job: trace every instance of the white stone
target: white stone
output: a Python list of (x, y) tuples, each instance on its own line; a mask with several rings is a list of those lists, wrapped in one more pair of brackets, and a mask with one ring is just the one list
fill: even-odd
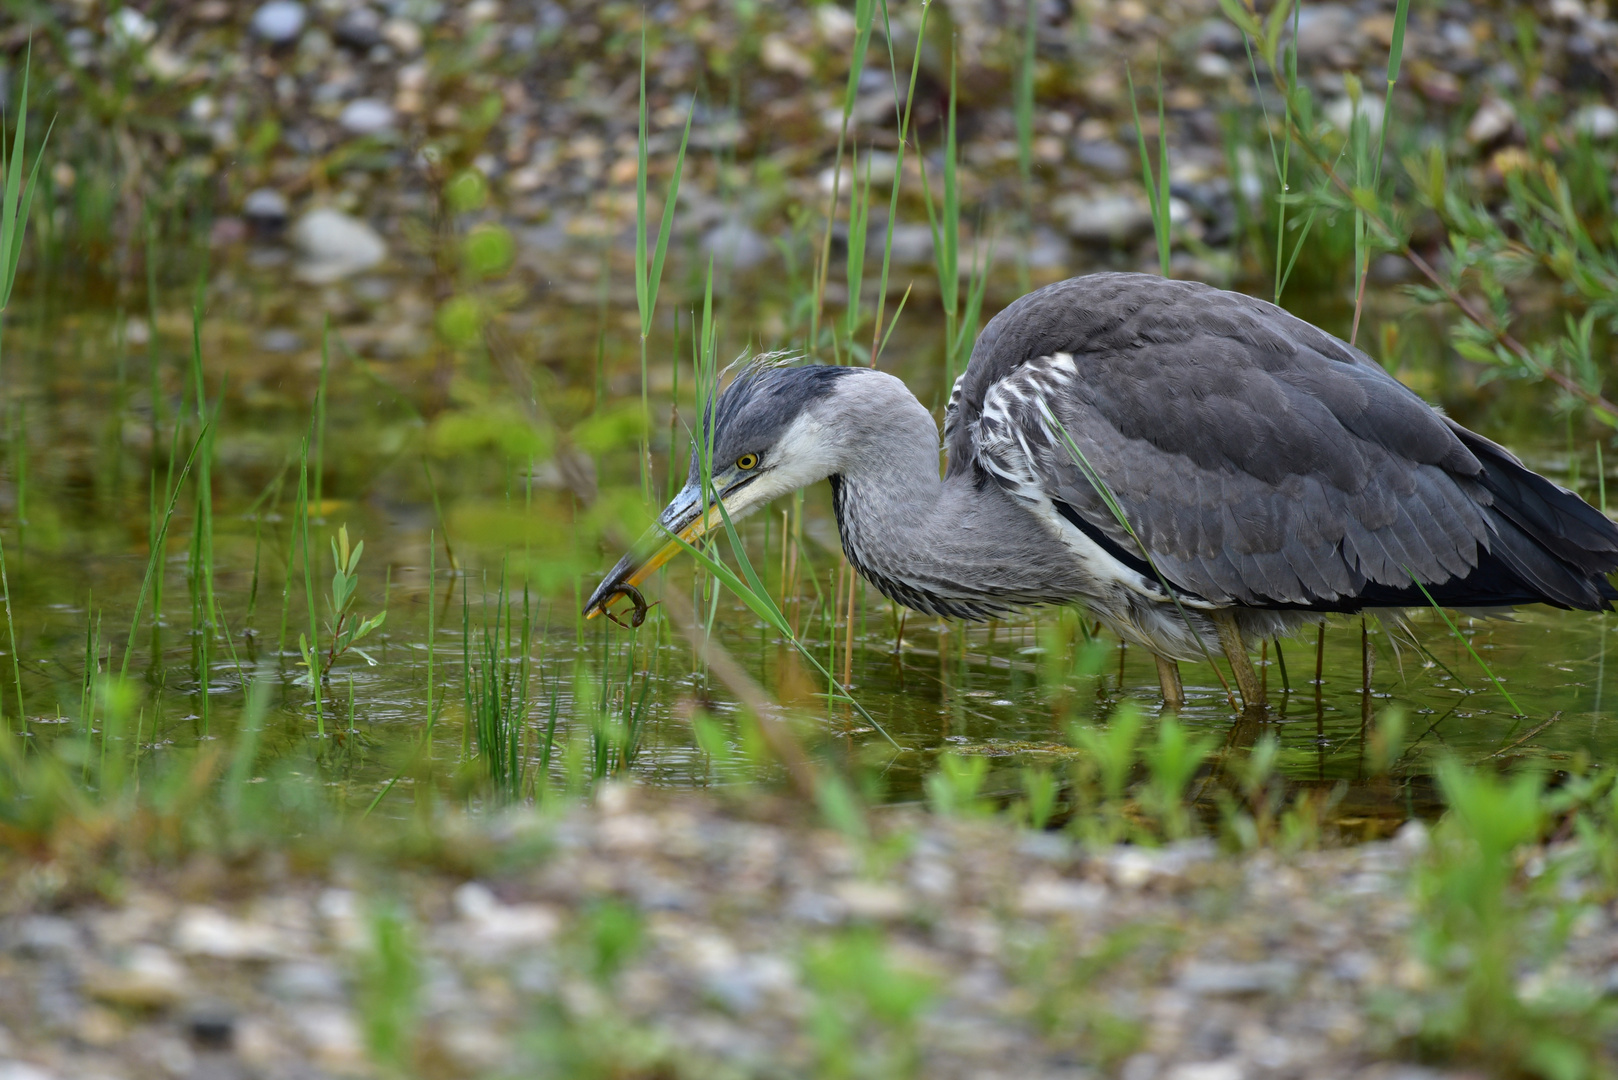
[(133, 45), (146, 45), (156, 36), (157, 29), (154, 23), (139, 11), (132, 7), (125, 6), (119, 9), (116, 14), (108, 18), (105, 25), (109, 37), (121, 48), (127, 48)]
[(296, 39), (302, 32), (307, 20), (307, 13), (303, 4), (292, 0), (273, 0), (259, 7), (252, 17), (250, 28), (255, 35), (273, 44), (286, 44)]
[(87, 988), (92, 997), (115, 1004), (141, 1008), (164, 1008), (179, 1002), (188, 992), (188, 978), (186, 970), (167, 950), (155, 945), (143, 944), (132, 948), (118, 967), (93, 971), (87, 980)]
[(1489, 98), (1480, 106), (1467, 127), (1466, 137), (1472, 144), (1482, 146), (1494, 142), (1510, 133), (1516, 123), (1517, 117), (1514, 109), (1510, 103), (1500, 98)]
[(41, 1067), (28, 1062), (17, 1060), (0, 1060), (0, 1080), (57, 1080), (57, 1074)]
[(289, 205), (285, 196), (274, 188), (259, 188), (249, 193), (243, 201), (243, 213), (248, 219), (268, 223), (283, 223), (289, 213)]
[(423, 36), (420, 28), (415, 22), (401, 18), (392, 18), (385, 21), (379, 30), (383, 40), (402, 54), (411, 55), (419, 51), (422, 45)]
[(454, 904), (463, 921), (466, 940), (478, 952), (492, 954), (509, 948), (545, 944), (553, 938), (560, 925), (559, 917), (549, 908), (535, 904), (504, 904), (485, 886), (477, 882), (468, 882), (457, 888), (453, 896)]
[[(1357, 113), (1352, 98), (1345, 95), (1329, 101), (1325, 109), (1325, 114), (1328, 121), (1341, 132), (1348, 134)], [(1369, 136), (1374, 138), (1379, 134), (1383, 120), (1384, 106), (1381, 100), (1367, 95), (1362, 97), (1357, 110), (1358, 116), (1364, 118)]]
[(1096, 911), (1104, 907), (1108, 898), (1108, 890), (1097, 883), (1039, 876), (1026, 884), (1019, 899), (1020, 910), (1026, 915), (1040, 915)]
[(767, 34), (761, 42), (760, 59), (766, 69), (780, 73), (789, 74), (801, 79), (810, 77), (813, 73), (813, 62), (780, 34)]
[(242, 921), (213, 908), (198, 906), (188, 908), (181, 913), (174, 932), (174, 944), (182, 953), (231, 960), (259, 960), (281, 958), (289, 952), (282, 934), (273, 926), (265, 923)]
[(1064, 223), (1070, 237), (1088, 244), (1126, 244), (1150, 232), (1153, 226), (1150, 208), (1142, 199), (1128, 194), (1114, 193), (1095, 196), (1070, 195), (1057, 199), (1051, 208)]
[(319, 207), (306, 212), (292, 227), (290, 238), (302, 257), (295, 272), (301, 280), (315, 284), (328, 284), (375, 267), (387, 257), (387, 246), (381, 236), (367, 223), (333, 208)]
[(1572, 123), (1574, 130), (1595, 140), (1606, 140), (1618, 135), (1618, 110), (1603, 103), (1594, 103), (1583, 107), (1575, 113)]
[(342, 109), (337, 122), (344, 128), (357, 135), (377, 135), (392, 130), (395, 120), (395, 111), (389, 104), (373, 98), (361, 98), (350, 102)]

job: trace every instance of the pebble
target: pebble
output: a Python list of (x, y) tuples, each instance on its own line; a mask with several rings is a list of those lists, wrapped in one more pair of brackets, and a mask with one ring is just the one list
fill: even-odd
[(742, 221), (728, 220), (716, 226), (703, 236), (702, 249), (705, 255), (713, 255), (716, 265), (740, 271), (752, 270), (769, 259), (775, 253), (769, 241)]
[(12, 947), (25, 955), (46, 956), (71, 953), (80, 947), (82, 940), (78, 926), (69, 920), (55, 916), (37, 915), (22, 919), (15, 926), (10, 935)]
[(58, 1080), (58, 1074), (44, 1068), (25, 1061), (0, 1059), (0, 1080)]
[(341, 111), (337, 120), (343, 128), (354, 134), (371, 136), (383, 134), (393, 129), (396, 113), (391, 105), (373, 98), (362, 98), (349, 102)]
[(477, 882), (468, 882), (454, 891), (453, 902), (462, 919), (468, 945), (483, 954), (493, 956), (510, 949), (542, 945), (550, 941), (560, 927), (560, 918), (551, 908), (535, 904), (508, 905), (500, 902), (487, 887)]
[(1143, 199), (1132, 195), (1120, 194), (1080, 195), (1075, 194), (1057, 198), (1052, 208), (1062, 221), (1069, 236), (1082, 243), (1095, 246), (1125, 246), (1151, 233), (1153, 224), (1150, 208)]
[(133, 7), (126, 6), (121, 8), (113, 15), (107, 19), (106, 28), (109, 38), (120, 48), (146, 45), (155, 38), (157, 31), (155, 23)]
[(1608, 140), (1618, 135), (1618, 109), (1602, 103), (1594, 103), (1582, 107), (1573, 115), (1572, 126), (1575, 131), (1586, 135), (1595, 140)]
[(1466, 139), (1475, 146), (1486, 147), (1506, 137), (1515, 127), (1517, 120), (1515, 109), (1510, 103), (1500, 98), (1490, 97), (1483, 102), (1473, 116), (1466, 129)]
[(140, 1008), (160, 1009), (174, 1005), (185, 997), (191, 986), (185, 967), (167, 950), (157, 945), (143, 944), (131, 948), (119, 966), (101, 968), (92, 972), (86, 981), (86, 990), (95, 998), (112, 1004)]
[(286, 1001), (325, 1000), (333, 1001), (342, 999), (344, 991), (344, 980), (334, 965), (324, 960), (298, 960), (281, 963), (271, 969), (265, 981), (265, 987), (273, 995)]
[(236, 919), (216, 909), (205, 907), (191, 907), (181, 913), (174, 932), (174, 946), (184, 954), (228, 960), (268, 960), (285, 956), (289, 950), (279, 930), (267, 924)]
[(383, 23), (380, 29), (381, 38), (400, 53), (407, 56), (414, 54), (421, 50), (423, 38), (421, 28), (412, 20), (401, 18), (390, 18)]
[(380, 235), (367, 223), (334, 208), (318, 207), (306, 212), (292, 227), (290, 237), (301, 258), (296, 271), (299, 279), (312, 284), (329, 284), (368, 270), (380, 264), (387, 257), (387, 245)]
[(307, 22), (307, 14), (304, 4), (291, 0), (270, 0), (255, 11), (250, 24), (251, 31), (260, 38), (274, 45), (284, 45), (295, 41), (301, 34)]
[(382, 28), (383, 19), (375, 9), (368, 6), (358, 6), (350, 9), (339, 18), (333, 29), (335, 40), (359, 51), (367, 51), (383, 41)]
[(272, 188), (258, 188), (249, 193), (243, 201), (243, 215), (255, 226), (277, 228), (285, 225), (290, 213), (288, 199), (279, 191)]
[(1183, 969), (1178, 980), (1178, 988), (1189, 994), (1213, 996), (1235, 996), (1251, 994), (1281, 994), (1286, 992), (1297, 979), (1298, 972), (1295, 964), (1283, 961), (1248, 963), (1193, 961)]

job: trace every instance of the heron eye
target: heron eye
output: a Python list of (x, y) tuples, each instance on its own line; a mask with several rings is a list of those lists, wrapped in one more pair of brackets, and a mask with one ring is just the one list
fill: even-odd
[(758, 455), (750, 453), (741, 456), (736, 463), (737, 467), (742, 470), (750, 470), (756, 467), (759, 461)]

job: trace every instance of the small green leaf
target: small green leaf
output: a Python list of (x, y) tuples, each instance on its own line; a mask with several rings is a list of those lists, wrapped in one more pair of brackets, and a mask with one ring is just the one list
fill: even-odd
[(488, 183), (482, 173), (474, 169), (467, 169), (455, 174), (445, 185), (444, 194), (445, 200), (452, 212), (464, 213), (480, 209), (488, 202)]
[(472, 274), (483, 277), (493, 277), (504, 273), (511, 265), (515, 256), (515, 244), (511, 235), (504, 227), (494, 224), (486, 224), (473, 227), (463, 242), (462, 255), (465, 267)]
[(465, 295), (452, 297), (441, 306), (435, 323), (439, 333), (450, 346), (461, 349), (471, 348), (481, 342), (484, 317), (482, 306), (473, 298)]

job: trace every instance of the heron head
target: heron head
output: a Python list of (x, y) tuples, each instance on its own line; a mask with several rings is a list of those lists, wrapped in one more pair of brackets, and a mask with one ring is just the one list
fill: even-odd
[(734, 521), (776, 498), (828, 476), (835, 470), (835, 440), (827, 439), (829, 416), (820, 408), (834, 393), (844, 377), (864, 369), (820, 365), (789, 367), (754, 364), (744, 369), (707, 407), (692, 455), (686, 484), (662, 511), (657, 522), (608, 573), (584, 607), (587, 618), (602, 614), (618, 595), (636, 596), (636, 587), (683, 549), (683, 544), (693, 544), (727, 517)]

